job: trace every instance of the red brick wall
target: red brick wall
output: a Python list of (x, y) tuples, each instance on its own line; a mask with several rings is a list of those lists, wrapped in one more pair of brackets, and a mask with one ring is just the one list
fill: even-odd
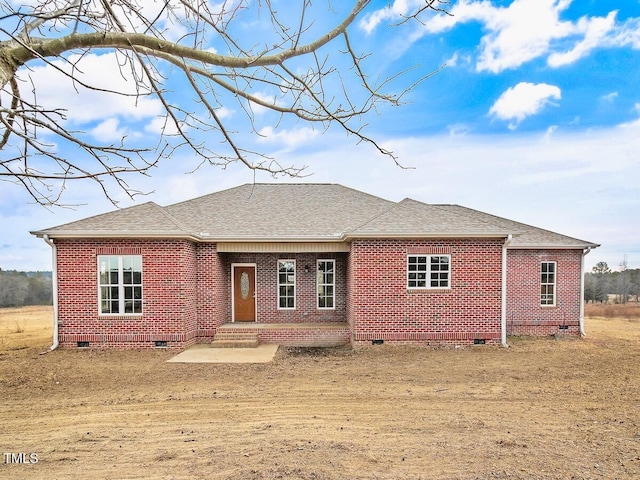
[(217, 252), (216, 244), (207, 243), (197, 245), (197, 298), (198, 320), (197, 334), (199, 342), (207, 342), (212, 340), (218, 327), (231, 319), (227, 314), (227, 310), (230, 303), (229, 290), (230, 274), (227, 274), (226, 266)]
[[(500, 342), (501, 314), (501, 290), (502, 240), (475, 240), (454, 239), (426, 241), (374, 240), (355, 240), (351, 246), (348, 287), (352, 295), (348, 306), (349, 322), (353, 328), (353, 341), (356, 345), (369, 343), (373, 340), (383, 340), (387, 342), (406, 342), (426, 344), (471, 344), (476, 339), (482, 339), (488, 342)], [(435, 290), (407, 290), (407, 254), (451, 254), (451, 288)]]
[[(155, 340), (166, 341), (168, 347), (183, 347), (195, 342), (197, 321), (196, 288), (196, 250), (192, 243), (179, 240), (56, 240), (58, 269), (59, 313), (59, 339), (61, 347), (76, 347), (78, 341), (89, 341), (90, 347), (153, 348)], [(142, 254), (143, 270), (143, 314), (138, 316), (110, 315), (99, 315), (97, 257), (102, 254)]]
[[(582, 250), (527, 250), (509, 249), (507, 259), (507, 333), (515, 335), (549, 335), (560, 333), (579, 334), (581, 262)], [(557, 261), (556, 286), (556, 306), (540, 306), (540, 264), (549, 261)], [(564, 325), (566, 329), (558, 328)]]
[[(59, 338), (62, 347), (76, 347), (78, 341), (89, 341), (91, 347), (153, 348), (156, 340), (166, 341), (168, 347), (183, 348), (197, 341), (210, 341), (219, 326), (231, 321), (231, 264), (236, 263), (255, 263), (257, 267), (257, 322), (262, 323), (339, 323), (347, 321), (352, 329), (351, 340), (354, 345), (370, 344), (372, 340), (429, 344), (470, 344), (476, 339), (500, 342), (502, 240), (458, 240), (425, 241), (355, 240), (350, 254), (245, 254), (217, 253), (215, 244), (195, 244), (182, 240), (56, 240), (58, 256)], [(507, 326), (509, 334), (536, 335), (579, 332), (581, 251), (551, 250), (508, 250)], [(143, 314), (139, 316), (98, 315), (97, 256), (101, 254), (140, 254), (143, 260)], [(451, 254), (451, 289), (411, 291), (406, 288), (407, 254)], [(316, 259), (336, 259), (336, 285), (335, 310), (316, 309)], [(296, 262), (296, 310), (277, 309), (277, 261), (293, 258)], [(540, 261), (557, 261), (557, 298), (555, 307), (540, 307)], [(280, 340), (289, 343), (302, 340), (292, 329)], [(261, 333), (266, 341), (277, 341), (275, 329)]]

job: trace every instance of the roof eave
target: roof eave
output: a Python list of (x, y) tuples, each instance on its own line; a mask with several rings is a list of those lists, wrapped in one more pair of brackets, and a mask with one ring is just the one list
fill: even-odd
[(213, 236), (201, 234), (198, 237), (200, 242), (214, 243), (218, 242), (235, 243), (316, 243), (320, 242), (327, 243), (336, 243), (345, 241), (345, 236), (341, 234), (333, 236), (247, 236)]
[(545, 244), (533, 244), (509, 245), (507, 249), (547, 249), (564, 250), (589, 249), (593, 249), (602, 246), (598, 244), (588, 243), (584, 243), (569, 245)]
[(54, 232), (46, 231), (32, 231), (29, 233), (39, 238), (47, 237), (54, 239), (118, 239), (122, 238), (149, 239), (181, 239), (195, 241), (200, 241), (200, 238), (192, 234), (178, 233), (146, 232), (101, 232), (91, 231), (69, 232)]
[(431, 233), (427, 234), (423, 233), (411, 233), (389, 234), (365, 234), (351, 233), (345, 235), (345, 240), (362, 239), (419, 239), (426, 238), (431, 239), (452, 238), (456, 239), (469, 238), (507, 238), (510, 234), (515, 236), (518, 234), (506, 233), (460, 233), (442, 232), (440, 233)]

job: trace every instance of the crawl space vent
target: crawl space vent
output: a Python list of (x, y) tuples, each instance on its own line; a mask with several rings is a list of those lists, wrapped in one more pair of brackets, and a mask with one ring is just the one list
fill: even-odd
[(158, 348), (166, 348), (167, 346), (167, 341), (158, 340), (154, 342), (155, 347)]
[(77, 344), (77, 348), (87, 348), (90, 346), (90, 342), (88, 341), (78, 341)]

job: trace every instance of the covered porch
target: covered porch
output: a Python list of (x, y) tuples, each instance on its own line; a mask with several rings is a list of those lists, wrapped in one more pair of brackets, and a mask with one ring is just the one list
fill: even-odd
[(347, 272), (349, 244), (338, 243), (219, 243), (198, 245), (198, 302), (197, 343), (245, 343), (248, 347), (253, 343), (272, 343), (287, 346), (336, 346), (350, 343), (351, 331), (347, 321)]

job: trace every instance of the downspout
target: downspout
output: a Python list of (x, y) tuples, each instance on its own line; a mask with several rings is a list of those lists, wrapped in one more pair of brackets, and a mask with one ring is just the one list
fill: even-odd
[(52, 250), (52, 286), (54, 326), (53, 331), (53, 342), (48, 351), (42, 352), (45, 353), (55, 350), (59, 346), (58, 335), (58, 286), (57, 263), (57, 251), (56, 246), (53, 240), (49, 238), (49, 236), (45, 234), (43, 237), (44, 241), (51, 246)]
[(505, 240), (502, 249), (502, 287), (501, 310), (501, 342), (503, 347), (508, 347), (507, 340), (507, 249), (513, 239), (512, 234), (509, 234)]
[(586, 334), (584, 327), (584, 303), (585, 281), (585, 256), (590, 252), (593, 247), (588, 247), (583, 250), (581, 257), (581, 265), (580, 290), (579, 325), (580, 335), (585, 338)]

